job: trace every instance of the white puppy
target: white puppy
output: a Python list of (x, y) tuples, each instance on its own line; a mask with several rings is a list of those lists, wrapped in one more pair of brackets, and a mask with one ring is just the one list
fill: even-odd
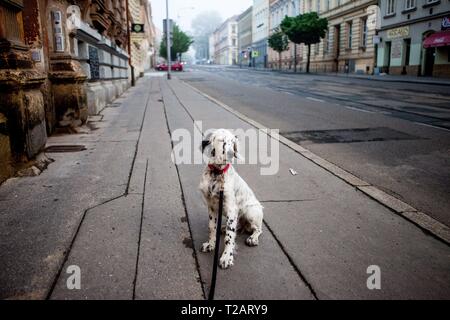
[(242, 228), (252, 234), (246, 239), (246, 244), (250, 246), (254, 246), (258, 245), (258, 239), (262, 232), (263, 214), (263, 208), (246, 182), (240, 177), (231, 164), (233, 158), (240, 158), (238, 151), (238, 139), (230, 131), (223, 129), (219, 129), (208, 135), (202, 143), (202, 148), (209, 159), (209, 165), (205, 168), (199, 188), (202, 192), (208, 207), (209, 215), (209, 238), (208, 242), (204, 243), (201, 248), (201, 252), (209, 252), (215, 250), (216, 239), (215, 239), (217, 220), (219, 209), (219, 193), (222, 189), (224, 193), (224, 203), (223, 214), (226, 218), (226, 222), (225, 247), (219, 263), (221, 268), (227, 268), (233, 265), (233, 255), (235, 248), (235, 244), (236, 232), (238, 228)]

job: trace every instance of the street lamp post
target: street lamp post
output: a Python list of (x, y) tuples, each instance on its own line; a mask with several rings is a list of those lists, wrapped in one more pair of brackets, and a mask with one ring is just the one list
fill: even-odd
[(167, 58), (168, 66), (167, 79), (170, 80), (171, 78), (171, 50), (170, 35), (171, 31), (170, 28), (169, 11), (169, 7), (168, 0), (166, 0), (166, 33), (167, 53)]

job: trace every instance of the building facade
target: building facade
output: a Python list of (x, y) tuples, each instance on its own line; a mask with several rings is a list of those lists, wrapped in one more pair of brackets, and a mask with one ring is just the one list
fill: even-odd
[[(156, 30), (152, 20), (152, 10), (150, 2), (146, 0), (129, 0), (129, 6), (131, 23), (135, 25), (134, 31), (132, 27), (131, 38), (131, 63), (135, 70), (135, 75), (142, 77), (145, 71), (155, 66), (156, 62), (156, 53), (155, 48)], [(144, 29), (140, 29), (142, 25)]]
[[(375, 61), (375, 52), (373, 39), (376, 32), (377, 24), (379, 17), (379, 12), (378, 1), (374, 0), (310, 0), (302, 2), (301, 12), (318, 12), (320, 17), (328, 18), (328, 29), (325, 37), (320, 43), (311, 45), (311, 72), (344, 72), (349, 73), (372, 74), (374, 69)], [(306, 70), (307, 50), (303, 49), (302, 69)]]
[[(270, 0), (269, 5), (270, 8), (269, 13), (269, 36), (278, 30), (283, 19), (287, 16), (296, 16), (300, 14), (301, 0)], [(291, 42), (289, 44), (289, 49), (281, 54), (281, 61), (282, 59), (281, 68), (284, 69), (292, 69), (302, 61), (302, 47)], [(279, 53), (269, 47), (268, 52), (269, 68), (278, 69), (279, 67)]]
[(251, 61), (251, 49), (253, 41), (252, 40), (252, 27), (253, 7), (250, 7), (238, 17), (238, 43), (239, 63), (240, 65), (249, 66)]
[(209, 54), (208, 59), (210, 64), (216, 63), (215, 62), (215, 54), (216, 38), (217, 34), (215, 33), (214, 33), (209, 36), (208, 44), (209, 46)]
[(35, 67), (31, 50), (26, 44), (23, 19), (24, 11), (24, 1), (20, 0), (14, 1), (2, 1), (0, 3), (0, 90), (1, 94), (0, 105), (0, 183), (6, 179), (14, 173), (14, 163), (25, 161), (32, 158), (45, 146), (47, 138), (46, 117), (46, 111), (43, 92), (41, 90), (46, 82), (46, 75), (39, 69)]
[(0, 183), (13, 174), (17, 165), (32, 159), (45, 147), (48, 135), (52, 134), (57, 127), (68, 127), (72, 130), (86, 122), (89, 114), (95, 114), (120, 95), (129, 87), (131, 82), (128, 49), (128, 31), (127, 0), (121, 0), (0, 0), (0, 90), (2, 94), (0, 101)]
[(216, 64), (227, 65), (234, 65), (238, 63), (238, 25), (237, 20), (238, 16), (233, 16), (225, 21), (215, 32), (215, 41), (214, 56), (214, 60)]
[(266, 68), (268, 65), (268, 44), (267, 44), (269, 33), (269, 0), (253, 0), (252, 25), (252, 39), (253, 43), (252, 48), (252, 66), (259, 68)]
[(377, 52), (377, 65), (380, 71), (395, 75), (450, 77), (450, 1), (440, 0), (388, 0), (380, 2), (381, 16), (381, 27), (378, 34), (380, 41)]

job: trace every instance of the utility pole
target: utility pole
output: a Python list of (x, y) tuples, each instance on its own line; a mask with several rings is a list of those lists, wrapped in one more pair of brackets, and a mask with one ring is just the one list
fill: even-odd
[(166, 0), (166, 34), (167, 54), (167, 58), (168, 66), (167, 79), (170, 80), (171, 78), (171, 44), (170, 40), (171, 32), (170, 28), (169, 11), (169, 4), (168, 0)]

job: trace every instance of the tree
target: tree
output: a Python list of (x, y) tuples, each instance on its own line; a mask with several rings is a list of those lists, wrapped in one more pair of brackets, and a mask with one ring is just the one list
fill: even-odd
[[(177, 59), (178, 55), (184, 53), (188, 51), (193, 42), (192, 38), (185, 33), (174, 23), (173, 30), (173, 38), (171, 41), (171, 60), (174, 61)], [(167, 58), (167, 39), (165, 35), (161, 42), (160, 49), (159, 53), (161, 57)]]
[(308, 46), (307, 65), (306, 72), (309, 73), (310, 67), (311, 44), (319, 43), (321, 38), (325, 37), (326, 30), (328, 29), (328, 20), (325, 18), (319, 18), (317, 12), (311, 12), (292, 17), (285, 17), (281, 24), (281, 30), (287, 35), (289, 39), (296, 44), (300, 44), (302, 43)]
[(194, 48), (196, 52), (196, 59), (205, 59), (209, 58), (209, 37), (221, 23), (222, 19), (220, 15), (217, 11), (206, 11), (198, 14), (192, 21), (191, 25), (193, 32), (195, 42), (194, 44)]
[(281, 31), (277, 30), (269, 37), (268, 42), (269, 47), (271, 48), (279, 54), (279, 68), (281, 71), (282, 63), (282, 52), (288, 50), (289, 41), (287, 36)]

